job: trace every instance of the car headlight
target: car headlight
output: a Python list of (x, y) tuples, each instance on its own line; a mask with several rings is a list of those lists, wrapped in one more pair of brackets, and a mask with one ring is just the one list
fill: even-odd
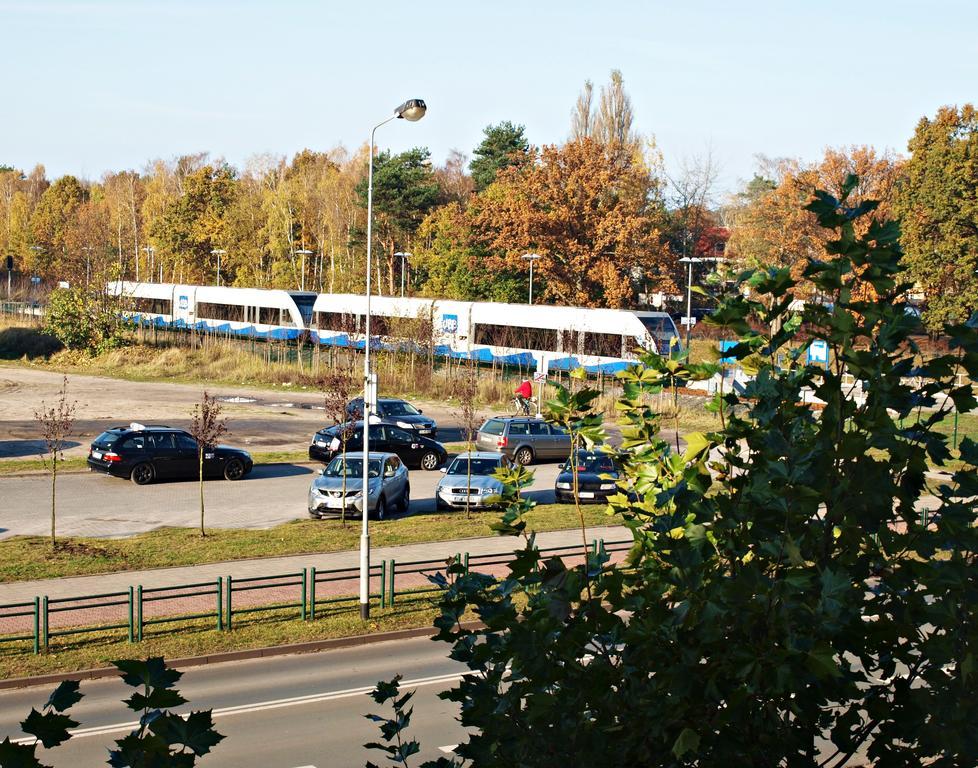
[(600, 486), (600, 490), (613, 490), (617, 487), (615, 483), (602, 483)]
[(563, 490), (569, 490), (572, 488), (572, 484), (568, 482), (557, 482), (555, 488)]
[(414, 425), (410, 423), (401, 421), (397, 421), (396, 424), (399, 427), (407, 429), (413, 429), (415, 425)]

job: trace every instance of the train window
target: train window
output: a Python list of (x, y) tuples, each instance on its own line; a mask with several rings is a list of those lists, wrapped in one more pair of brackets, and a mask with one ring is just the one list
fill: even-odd
[(167, 299), (134, 297), (132, 301), (133, 305), (133, 311), (142, 313), (163, 314), (167, 315), (171, 313), (171, 300)]
[(584, 334), (584, 353), (590, 355), (621, 358), (623, 350), (623, 336), (614, 334), (593, 333), (589, 332)]
[(473, 334), (473, 343), (478, 344), (519, 349), (535, 349), (553, 351), (557, 349), (558, 333), (555, 329), (517, 327), (506, 325), (484, 324), (475, 324)]
[(278, 325), (280, 320), (280, 311), (278, 308), (264, 307), (259, 307), (258, 320), (258, 324), (269, 325)]
[(389, 335), (390, 329), (389, 319), (383, 316), (375, 315), (371, 313), (371, 325), (370, 330), (371, 336), (385, 336)]
[(353, 331), (353, 321), (351, 316), (347, 314), (334, 312), (315, 312), (315, 325), (319, 330), (330, 331), (341, 333), (349, 333)]
[(196, 314), (198, 319), (204, 319), (222, 321), (243, 321), (245, 316), (245, 307), (238, 305), (234, 305), (202, 302), (198, 302), (196, 306)]

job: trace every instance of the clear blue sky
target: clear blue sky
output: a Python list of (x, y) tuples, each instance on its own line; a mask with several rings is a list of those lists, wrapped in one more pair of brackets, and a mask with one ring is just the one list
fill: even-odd
[(26, 168), (42, 162), (52, 177), (69, 173), (97, 179), (105, 170), (142, 169), (150, 159), (206, 150), (239, 166), (253, 153), (291, 154), (302, 148), (356, 147), (404, 98), (425, 98), (430, 112), (419, 124), (391, 123), (378, 132), (378, 144), (397, 150), (426, 145), (439, 164), (453, 147), (470, 154), (486, 125), (508, 119), (525, 125), (531, 143), (563, 142), (568, 133), (571, 109), (585, 79), (605, 83), (612, 68), (620, 68), (633, 101), (638, 130), (655, 136), (669, 164), (712, 147), (726, 190), (753, 173), (755, 153), (817, 160), (825, 146), (866, 143), (903, 152), (918, 119), (943, 105), (978, 101), (978, 4), (972, 1), (766, 2), (521, 0), (364, 2), (87, 0), (0, 2), (0, 57), (4, 107), (0, 121), (0, 162)]

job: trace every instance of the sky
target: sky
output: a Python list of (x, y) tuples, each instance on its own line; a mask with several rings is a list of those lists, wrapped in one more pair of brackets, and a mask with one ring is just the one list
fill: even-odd
[(866, 144), (903, 153), (918, 120), (946, 104), (978, 102), (978, 3), (965, 0), (824, 2), (566, 0), (363, 2), (86, 0), (0, 2), (0, 69), (4, 109), (0, 113), (0, 163), (26, 169), (43, 163), (50, 179), (68, 173), (92, 180), (111, 170), (144, 169), (151, 160), (204, 151), (242, 167), (249, 157), (267, 153), (290, 156), (301, 149), (356, 148), (367, 141), (371, 129), (407, 98), (424, 98), (429, 112), (421, 122), (394, 121), (377, 130), (378, 145), (396, 152), (423, 145), (440, 165), (454, 148), (470, 156), (487, 126), (505, 120), (524, 125), (531, 144), (561, 143), (568, 137), (572, 107), (585, 81), (607, 83), (611, 69), (620, 69), (633, 104), (636, 130), (655, 139), (669, 169), (709, 153), (719, 167), (719, 194), (730, 193), (755, 172), (757, 155), (818, 160), (826, 147)]

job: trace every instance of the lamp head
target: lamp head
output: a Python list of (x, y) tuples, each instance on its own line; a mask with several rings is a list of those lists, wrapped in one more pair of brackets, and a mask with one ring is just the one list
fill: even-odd
[(410, 99), (398, 107), (395, 111), (398, 118), (402, 118), (412, 122), (420, 120), (426, 114), (426, 105), (423, 99)]

